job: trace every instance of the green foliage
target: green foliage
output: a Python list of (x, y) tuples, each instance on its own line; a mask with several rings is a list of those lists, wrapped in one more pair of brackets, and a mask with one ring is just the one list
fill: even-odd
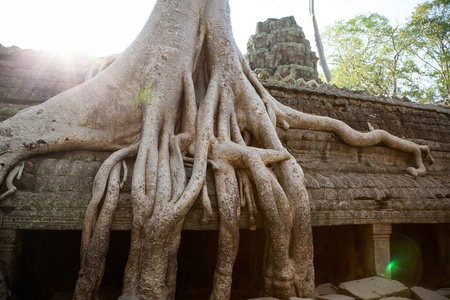
[[(326, 30), (324, 37), (325, 46), (328, 51), (328, 58), (332, 66), (332, 82), (338, 86), (353, 89), (366, 89), (370, 92), (376, 94), (407, 96), (417, 101), (426, 102), (433, 102), (438, 98), (448, 97), (449, 37), (449, 0), (435, 0), (431, 3), (425, 3), (417, 7), (409, 23), (402, 26), (391, 27), (387, 18), (375, 13), (364, 15), (358, 15), (348, 21), (340, 20)], [(446, 65), (446, 71), (435, 66)], [(432, 47), (431, 37), (434, 37), (434, 49)], [(444, 89), (447, 83), (447, 93)], [(442, 75), (446, 73), (447, 77)]]
[(418, 39), (411, 49), (411, 51), (421, 63), (421, 74), (431, 79), (431, 87), (425, 91), (425, 97), (429, 97), (433, 99), (442, 99), (449, 98), (450, 90), (450, 0), (433, 0), (417, 6), (407, 26), (408, 31), (418, 35)]
[(324, 77), (323, 73), (319, 73), (318, 76), (319, 74), (319, 78), (321, 82), (326, 82), (325, 75)]
[(141, 91), (138, 97), (138, 102), (141, 103), (149, 105), (152, 103), (155, 97), (155, 93), (152, 91), (150, 86), (148, 86)]
[(405, 31), (398, 27), (394, 28), (389, 25), (389, 20), (385, 17), (375, 13), (368, 15), (358, 15), (354, 18), (346, 22), (342, 20), (337, 22), (324, 33), (327, 47), (334, 50), (330, 53), (330, 60), (334, 66), (332, 71), (334, 84), (353, 89), (365, 89), (376, 94), (395, 95), (401, 93), (404, 85), (413, 80), (413, 71), (417, 69), (415, 63), (407, 54), (405, 50), (411, 43), (412, 37), (408, 36)]

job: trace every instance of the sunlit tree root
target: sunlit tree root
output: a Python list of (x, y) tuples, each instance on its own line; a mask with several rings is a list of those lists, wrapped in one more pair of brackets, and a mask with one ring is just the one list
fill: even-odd
[[(75, 295), (74, 299), (98, 299), (98, 292), (103, 275), (106, 256), (109, 245), (109, 239), (112, 222), (119, 197), (120, 185), (120, 177), (121, 163), (117, 163), (112, 170), (109, 176), (109, 182), (105, 200), (95, 225), (93, 223), (91, 228), (83, 230), (83, 235), (81, 249), (81, 265), (79, 275), (76, 286)], [(91, 237), (86, 235), (91, 231), (94, 231)], [(90, 240), (86, 241), (87, 237)]]
[(371, 146), (382, 143), (389, 147), (405, 152), (411, 153), (414, 159), (415, 167), (410, 167), (406, 169), (407, 173), (414, 177), (426, 175), (426, 168), (423, 162), (422, 152), (431, 164), (435, 162), (427, 145), (419, 145), (413, 142), (399, 138), (383, 130), (375, 130), (370, 126), (370, 132), (360, 132), (353, 129), (342, 121), (327, 117), (310, 115), (293, 109), (283, 105), (274, 99), (265, 89), (248, 67), (245, 62), (243, 57), (241, 57), (242, 65), (249, 79), (263, 99), (273, 124), (281, 127), (286, 130), (292, 128), (326, 131), (331, 131), (338, 135), (344, 142), (352, 146), (363, 147)]
[[(74, 299), (95, 299), (103, 274), (105, 257), (109, 242), (109, 235), (120, 188), (121, 161), (127, 157), (136, 156), (131, 185), (131, 198), (133, 214), (130, 250), (125, 272), (122, 299), (173, 299), (175, 294), (177, 255), (184, 218), (198, 196), (205, 212), (199, 222), (206, 223), (213, 215), (206, 182), (207, 165), (213, 170), (220, 218), (218, 252), (211, 299), (229, 299), (231, 294), (232, 271), (239, 244), (239, 215), (244, 206), (248, 206), (251, 228), (255, 227), (255, 214), (262, 213), (267, 237), (263, 263), (264, 293), (284, 300), (292, 296), (315, 298), (312, 231), (309, 204), (301, 167), (283, 146), (276, 133), (276, 126), (333, 131), (347, 143), (357, 146), (368, 146), (382, 142), (396, 149), (413, 153), (417, 165), (407, 171), (415, 176), (426, 173), (420, 152), (429, 153), (429, 149), (395, 137), (383, 131), (376, 130), (368, 133), (358, 133), (340, 121), (301, 113), (282, 105), (272, 98), (257, 80), (239, 52), (232, 37), (228, 4), (226, 0), (206, 1), (158, 1), (150, 19), (134, 43), (105, 70), (86, 83), (59, 96), (21, 116), (0, 125), (0, 136), (7, 137), (7, 147), (1, 147), (0, 161), (5, 163), (0, 170), (1, 179), (5, 176), (6, 170), (25, 157), (33, 154), (74, 149), (111, 150), (115, 151), (102, 165), (95, 178), (91, 201), (86, 212), (81, 245), (81, 268)], [(39, 115), (45, 115), (44, 122), (28, 135), (24, 133), (27, 127), (19, 124)], [(187, 162), (193, 166), (189, 179), (184, 166)], [(54, 115), (67, 118), (55, 121), (58, 126), (52, 127)], [(73, 129), (72, 124), (76, 124), (77, 135), (67, 136)], [(33, 147), (41, 138), (46, 144)], [(13, 123), (13, 134), (6, 129)], [(97, 217), (103, 195), (104, 203)], [(11, 179), (18, 174), (14, 168)], [(108, 107), (103, 112), (97, 106)], [(22, 139), (13, 140), (14, 134)]]
[[(109, 245), (109, 237), (116, 207), (119, 197), (119, 192), (125, 183), (127, 176), (127, 166), (124, 158), (135, 156), (140, 143), (137, 143), (129, 147), (119, 150), (114, 153), (107, 159), (103, 163), (96, 175), (93, 186), (92, 197), (86, 211), (82, 235), (80, 254), (80, 270), (75, 292), (75, 298), (86, 299), (98, 299), (97, 295), (103, 275), (105, 260)], [(108, 181), (108, 185), (103, 205), (99, 211), (99, 205), (105, 193)], [(120, 173), (123, 169), (123, 179), (120, 181)]]

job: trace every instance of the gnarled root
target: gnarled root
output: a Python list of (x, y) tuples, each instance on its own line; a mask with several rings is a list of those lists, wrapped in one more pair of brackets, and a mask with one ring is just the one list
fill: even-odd
[[(86, 211), (81, 244), (80, 270), (74, 294), (74, 299), (98, 299), (97, 295), (103, 275), (105, 264), (106, 255), (108, 250), (110, 233), (115, 211), (119, 197), (119, 193), (126, 180), (127, 174), (127, 167), (126, 162), (122, 159), (135, 155), (139, 144), (138, 143), (114, 153), (102, 164), (94, 180), (92, 196), (91, 200)], [(98, 207), (105, 193), (107, 182), (108, 184), (103, 204), (97, 217)], [(120, 173), (123, 168), (123, 177), (121, 181), (120, 177)]]
[(0, 200), (3, 200), (5, 197), (14, 193), (18, 190), (17, 189), (14, 185), (13, 182), (14, 179), (20, 179), (24, 168), (24, 162), (22, 162), (18, 164), (12, 169), (7, 177), (6, 182), (7, 191), (0, 195)]
[(423, 163), (422, 154), (423, 152), (430, 163), (434, 163), (434, 160), (427, 145), (419, 145), (413, 142), (399, 138), (383, 130), (374, 130), (373, 128), (368, 132), (360, 132), (353, 129), (342, 121), (327, 117), (310, 115), (293, 109), (283, 105), (277, 101), (268, 93), (257, 79), (255, 75), (249, 68), (241, 54), (241, 60), (244, 71), (254, 87), (263, 100), (274, 124), (281, 127), (286, 130), (292, 128), (327, 131), (333, 132), (341, 138), (346, 143), (352, 146), (363, 147), (371, 146), (382, 143), (389, 147), (412, 154), (416, 166), (407, 168), (405, 172), (414, 177), (426, 175), (426, 168)]
[[(144, 122), (144, 133), (134, 169), (132, 192), (133, 196), (133, 217), (132, 242), (125, 275), (123, 293), (133, 294), (143, 298), (165, 299), (174, 294), (176, 264), (169, 262), (168, 258), (174, 258), (178, 249), (181, 227), (184, 217), (205, 185), (207, 159), (214, 113), (217, 101), (216, 87), (210, 83), (208, 92), (198, 104), (190, 90), (192, 89), (192, 80), (185, 77), (184, 98), (186, 107), (183, 114), (181, 127), (181, 133), (176, 133), (177, 114), (173, 114), (168, 118), (160, 121), (161, 126), (155, 126), (153, 121), (150, 133), (146, 133), (146, 126)], [(182, 158), (195, 152), (193, 160), (193, 169), (191, 179), (187, 182)], [(153, 120), (162, 114), (151, 105), (145, 112), (149, 115), (145, 119)], [(178, 107), (173, 107), (171, 111), (178, 111)], [(195, 150), (190, 150), (194, 144)], [(188, 73), (183, 76), (192, 76)]]
[(295, 295), (294, 284), (294, 269), (289, 258), (290, 232), (292, 224), (292, 217), (288, 202), (275, 177), (265, 165), (274, 164), (290, 158), (289, 154), (283, 151), (266, 150), (240, 145), (229, 141), (213, 145), (212, 158), (220, 168), (214, 172), (218, 199), (220, 216), (219, 243), (218, 255), (211, 299), (226, 299), (230, 298), (232, 269), (237, 252), (237, 247), (239, 242), (238, 219), (237, 209), (243, 199), (239, 200), (238, 182), (235, 175), (234, 168), (245, 168), (249, 170), (256, 186), (262, 211), (265, 217), (266, 229), (269, 236), (270, 258), (272, 262), (271, 267), (275, 276), (270, 278), (266, 287), (266, 294), (284, 298)]
[(213, 281), (213, 288), (210, 299), (230, 299), (233, 266), (237, 254), (239, 242), (239, 228), (237, 210), (239, 204), (236, 175), (232, 166), (225, 161), (218, 161), (218, 169), (214, 171), (220, 220), (219, 233), (219, 239), (216, 266)]

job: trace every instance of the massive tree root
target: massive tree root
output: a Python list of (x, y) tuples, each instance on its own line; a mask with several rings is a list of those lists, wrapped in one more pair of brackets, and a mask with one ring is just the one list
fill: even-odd
[[(225, 0), (207, 1), (158, 1), (148, 22), (133, 44), (105, 70), (84, 84), (61, 94), (0, 124), (1, 148), (0, 180), (4, 178), (8, 169), (27, 156), (45, 152), (75, 149), (110, 150), (116, 151), (104, 163), (95, 178), (91, 201), (86, 212), (81, 248), (81, 268), (74, 299), (91, 299), (96, 297), (103, 273), (111, 226), (121, 187), (120, 173), (127, 170), (124, 158), (136, 156), (132, 181), (132, 202), (133, 214), (131, 244), (125, 273), (122, 299), (171, 299), (175, 296), (176, 259), (184, 217), (199, 196), (205, 212), (201, 222), (207, 222), (213, 215), (206, 184), (206, 174), (208, 166), (213, 170), (220, 218), (218, 254), (211, 299), (230, 299), (232, 271), (239, 244), (238, 220), (241, 208), (247, 204), (251, 223), (258, 211), (263, 214), (267, 240), (264, 255), (264, 294), (284, 299), (291, 296), (314, 297), (314, 272), (310, 210), (301, 167), (282, 145), (276, 133), (276, 126), (333, 131), (349, 144), (356, 146), (369, 146), (382, 142), (393, 148), (412, 153), (417, 164), (406, 171), (414, 176), (425, 175), (425, 168), (422, 162), (422, 151), (430, 156), (429, 148), (400, 139), (380, 130), (364, 133), (355, 131), (340, 121), (301, 113), (278, 103), (260, 84), (237, 49), (232, 36), (228, 5)], [(8, 179), (8, 194), (13, 192), (12, 181), (21, 168), (15, 167)], [(188, 179), (184, 164), (192, 164), (192, 175)]]

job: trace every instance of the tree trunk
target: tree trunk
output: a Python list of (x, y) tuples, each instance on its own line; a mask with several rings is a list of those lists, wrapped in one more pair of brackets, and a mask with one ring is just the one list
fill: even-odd
[(319, 29), (317, 23), (315, 15), (314, 6), (314, 0), (310, 0), (310, 13), (313, 24), (315, 38), (316, 46), (318, 51), (319, 57), (319, 62), (322, 68), (326, 82), (330, 84), (332, 77), (327, 64), (324, 51)]
[[(428, 147), (401, 140), (381, 130), (364, 133), (356, 132), (343, 123), (329, 118), (308, 115), (281, 105), (260, 84), (239, 51), (232, 36), (229, 7), (226, 0), (187, 0), (171, 1), (159, 0), (144, 28), (130, 47), (107, 68), (88, 82), (65, 92), (0, 124), (0, 181), (6, 176), (7, 171), (25, 157), (45, 152), (82, 149), (115, 151), (101, 166), (94, 181), (91, 201), (86, 212), (81, 248), (81, 266), (74, 299), (95, 299), (101, 281), (113, 214), (123, 180), (119, 182), (121, 161), (125, 179), (127, 167), (124, 158), (136, 156), (131, 186), (133, 216), (130, 252), (125, 272), (122, 299), (173, 299), (175, 294), (176, 259), (184, 217), (199, 196), (204, 210), (203, 223), (213, 216), (206, 185), (206, 171), (209, 163), (214, 172), (220, 220), (218, 255), (211, 299), (229, 299), (231, 294), (232, 271), (239, 244), (239, 206), (248, 205), (251, 223), (259, 209), (263, 215), (268, 240), (264, 252), (264, 294), (282, 299), (294, 296), (315, 298), (313, 248), (310, 211), (302, 170), (293, 157), (285, 150), (276, 133), (276, 125), (285, 129), (292, 127), (334, 131), (352, 146), (367, 146), (381, 142), (414, 155), (416, 166), (406, 170), (413, 176), (426, 174), (420, 152), (430, 153)], [(11, 181), (20, 173), (20, 167), (14, 167), (7, 179), (8, 190), (0, 199), (16, 191)], [(192, 164), (192, 174), (188, 180), (184, 163)], [(106, 196), (100, 208), (106, 189)]]

